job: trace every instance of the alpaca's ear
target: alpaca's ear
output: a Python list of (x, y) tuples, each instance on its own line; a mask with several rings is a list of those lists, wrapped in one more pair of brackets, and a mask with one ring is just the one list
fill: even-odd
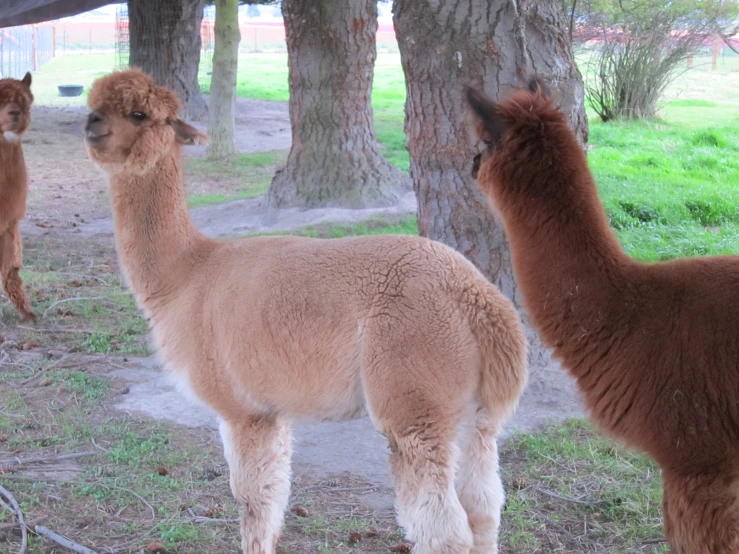
[(546, 98), (549, 98), (551, 95), (551, 90), (547, 85), (542, 78), (536, 75), (534, 75), (529, 78), (527, 85), (527, 90), (534, 94), (540, 94)]
[(180, 120), (181, 119), (168, 118), (166, 122), (174, 128), (176, 140), (179, 144), (188, 145), (198, 145), (205, 144), (208, 139), (207, 135), (202, 133), (193, 126)]
[(32, 77), (30, 72), (27, 72), (21, 81), (23, 85), (25, 85), (30, 90), (31, 83), (32, 81)]
[(487, 144), (494, 144), (499, 142), (506, 130), (507, 126), (500, 113), (496, 104), (481, 92), (468, 86), (466, 92), (467, 100), (473, 110), (479, 119), (478, 134), (480, 139)]

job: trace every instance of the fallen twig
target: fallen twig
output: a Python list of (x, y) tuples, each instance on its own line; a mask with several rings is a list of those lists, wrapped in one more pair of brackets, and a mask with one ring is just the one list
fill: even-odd
[(664, 537), (658, 537), (656, 538), (646, 539), (642, 541), (642, 545), (646, 545), (657, 544), (666, 543), (667, 541), (668, 540)]
[(24, 417), (23, 414), (18, 414), (10, 413), (0, 410), (0, 414), (8, 417), (19, 418)]
[(107, 453), (108, 453), (111, 451), (101, 446), (96, 443), (94, 438), (91, 438), (91, 442), (93, 445), (95, 447), (101, 451)]
[(329, 487), (321, 488), (325, 492), (337, 493), (340, 492), (373, 492), (377, 490), (377, 487), (371, 486), (362, 486), (358, 487), (345, 487), (337, 488)]
[(91, 329), (62, 328), (38, 328), (29, 326), (21, 325), (16, 326), (21, 329), (37, 332), (56, 333), (92, 333)]
[(55, 301), (44, 310), (43, 314), (44, 318), (50, 310), (55, 307), (63, 303), (78, 301), (104, 300), (109, 298), (106, 296), (97, 296), (93, 297), (77, 297), (67, 298)]
[(26, 458), (25, 459), (17, 458), (9, 460), (4, 460), (0, 461), (0, 467), (6, 468), (21, 465), (39, 463), (46, 463), (89, 456), (93, 455), (97, 455), (97, 452), (87, 451), (89, 452), (82, 452), (58, 455), (46, 457)]
[(212, 523), (236, 523), (240, 522), (240, 518), (211, 518), (196, 516), (193, 520), (194, 523), (201, 523), (205, 524)]
[(87, 275), (75, 273), (61, 272), (54, 272), (60, 275), (65, 275), (83, 278), (84, 279), (88, 279), (97, 280), (105, 286), (109, 287), (110, 285), (108, 282), (101, 278), (93, 275)]
[(59, 364), (67, 358), (67, 356), (62, 356), (46, 367), (37, 372), (32, 376), (28, 378), (21, 381), (21, 385), (26, 385), (38, 379), (47, 373), (51, 369)]
[[(32, 522), (26, 523), (26, 527), (30, 529), (36, 524), (49, 518), (45, 515), (40, 515)], [(19, 526), (19, 524), (16, 520), (16, 522), (10, 522), (0, 523), (0, 529), (11, 529)]]
[(33, 530), (38, 534), (44, 536), (65, 548), (79, 554), (97, 554), (96, 552), (55, 533), (44, 526), (40, 525), (36, 525)]
[(27, 528), (25, 524), (22, 511), (18, 503), (12, 494), (0, 485), (0, 493), (10, 502), (12, 509), (4, 502), (2, 503), (3, 507), (9, 511), (14, 512), (18, 520), (21, 531), (21, 546), (18, 554), (26, 554), (28, 539), (27, 532)]
[(605, 504), (609, 502), (608, 500), (590, 501), (585, 501), (571, 498), (559, 495), (551, 491), (538, 487), (534, 487), (535, 490), (545, 495), (564, 501), (587, 506), (595, 506)]
[(129, 493), (130, 494), (135, 497), (145, 505), (150, 511), (152, 516), (152, 520), (156, 520), (156, 514), (154, 509), (151, 504), (146, 501), (145, 499), (135, 492), (129, 489), (117, 486), (100, 484), (100, 486), (111, 489)]

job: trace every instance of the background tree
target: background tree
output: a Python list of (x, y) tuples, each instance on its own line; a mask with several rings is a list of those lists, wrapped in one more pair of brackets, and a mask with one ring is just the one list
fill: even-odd
[(238, 50), (241, 37), (238, 18), (238, 0), (215, 0), (216, 11), (215, 26), (215, 39), (210, 97), (210, 112), (208, 128), (209, 141), (208, 156), (213, 159), (220, 159), (235, 156), (237, 152), (234, 135), (235, 119), (235, 107), (238, 61)]
[[(520, 307), (521, 299), (517, 295), (508, 246), (502, 226), (492, 216), (487, 203), (471, 176), (472, 159), (479, 150), (464, 96), (465, 84), (483, 89), (491, 97), (498, 98), (523, 81), (529, 72), (534, 71), (545, 79), (556, 93), (558, 102), (583, 143), (587, 140), (587, 121), (584, 109), (582, 80), (574, 62), (558, 0), (446, 0), (442, 3), (431, 0), (395, 0), (393, 8), (395, 25), (407, 87), (405, 128), (410, 159), (410, 172), (418, 201), (418, 224), (421, 235), (446, 243), (462, 253)], [(532, 363), (544, 354), (532, 334)]]
[(130, 53), (129, 64), (142, 69), (151, 75), (159, 84), (168, 86), (175, 90), (183, 103), (183, 115), (189, 119), (202, 119), (207, 113), (207, 106), (201, 92), (198, 80), (198, 68), (200, 60), (201, 41), (200, 28), (203, 16), (203, 0), (128, 0)]
[(355, 208), (392, 204), (397, 200), (399, 191), (407, 184), (407, 177), (382, 157), (374, 130), (371, 97), (374, 63), (376, 58), (377, 0), (282, 0), (288, 54), (290, 97), (289, 104), (293, 143), (285, 167), (277, 172), (268, 191), (269, 204), (274, 207), (339, 205)]

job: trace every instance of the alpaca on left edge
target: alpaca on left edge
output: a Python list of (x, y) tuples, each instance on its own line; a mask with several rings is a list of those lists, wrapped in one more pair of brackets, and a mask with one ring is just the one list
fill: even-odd
[(34, 318), (19, 272), (22, 265), (22, 245), (19, 224), (25, 215), (28, 184), (27, 173), (21, 141), (31, 121), (30, 113), (33, 97), (30, 89), (31, 81), (31, 74), (27, 72), (22, 80), (8, 79), (0, 79), (0, 275), (3, 287), (10, 301), (19, 314), (21, 321), (26, 321)]

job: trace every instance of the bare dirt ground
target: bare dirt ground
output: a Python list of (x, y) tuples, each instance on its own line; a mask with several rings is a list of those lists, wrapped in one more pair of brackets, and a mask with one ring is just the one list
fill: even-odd
[[(159, 541), (168, 552), (237, 552), (236, 507), (232, 500), (211, 411), (181, 398), (162, 373), (147, 344), (145, 321), (139, 316), (118, 272), (105, 179), (87, 159), (81, 136), (85, 110), (38, 107), (24, 144), (31, 180), (27, 220), (23, 224), (26, 277), (33, 305), (41, 307), (37, 324), (19, 325), (5, 298), (0, 295), (0, 480), (31, 508), (26, 517), (96, 547), (101, 552), (137, 552)], [(392, 492), (386, 465), (386, 444), (365, 419), (343, 423), (300, 423), (295, 426), (294, 490), (282, 552), (343, 552), (361, 541), (360, 552), (385, 552), (402, 542), (392, 518)], [(213, 236), (292, 230), (315, 223), (353, 223), (375, 216), (397, 217), (415, 212), (415, 200), (410, 194), (397, 206), (382, 210), (288, 210), (268, 214), (259, 198), (191, 209), (198, 228)], [(567, 375), (545, 358), (532, 367), (530, 382), (517, 414), (506, 431), (533, 429), (549, 421), (582, 415), (579, 400)], [(272, 151), (290, 148), (289, 124), (284, 103), (241, 101), (237, 143), (242, 151)], [(223, 180), (203, 178), (187, 182), (192, 194), (228, 194)], [(13, 460), (58, 454), (90, 452), (89, 456), (15, 466)], [(19, 542), (11, 524), (0, 518), (0, 552)], [(57, 552), (41, 539), (33, 538), (31, 552)], [(204, 152), (191, 147), (185, 155), (196, 158)]]

